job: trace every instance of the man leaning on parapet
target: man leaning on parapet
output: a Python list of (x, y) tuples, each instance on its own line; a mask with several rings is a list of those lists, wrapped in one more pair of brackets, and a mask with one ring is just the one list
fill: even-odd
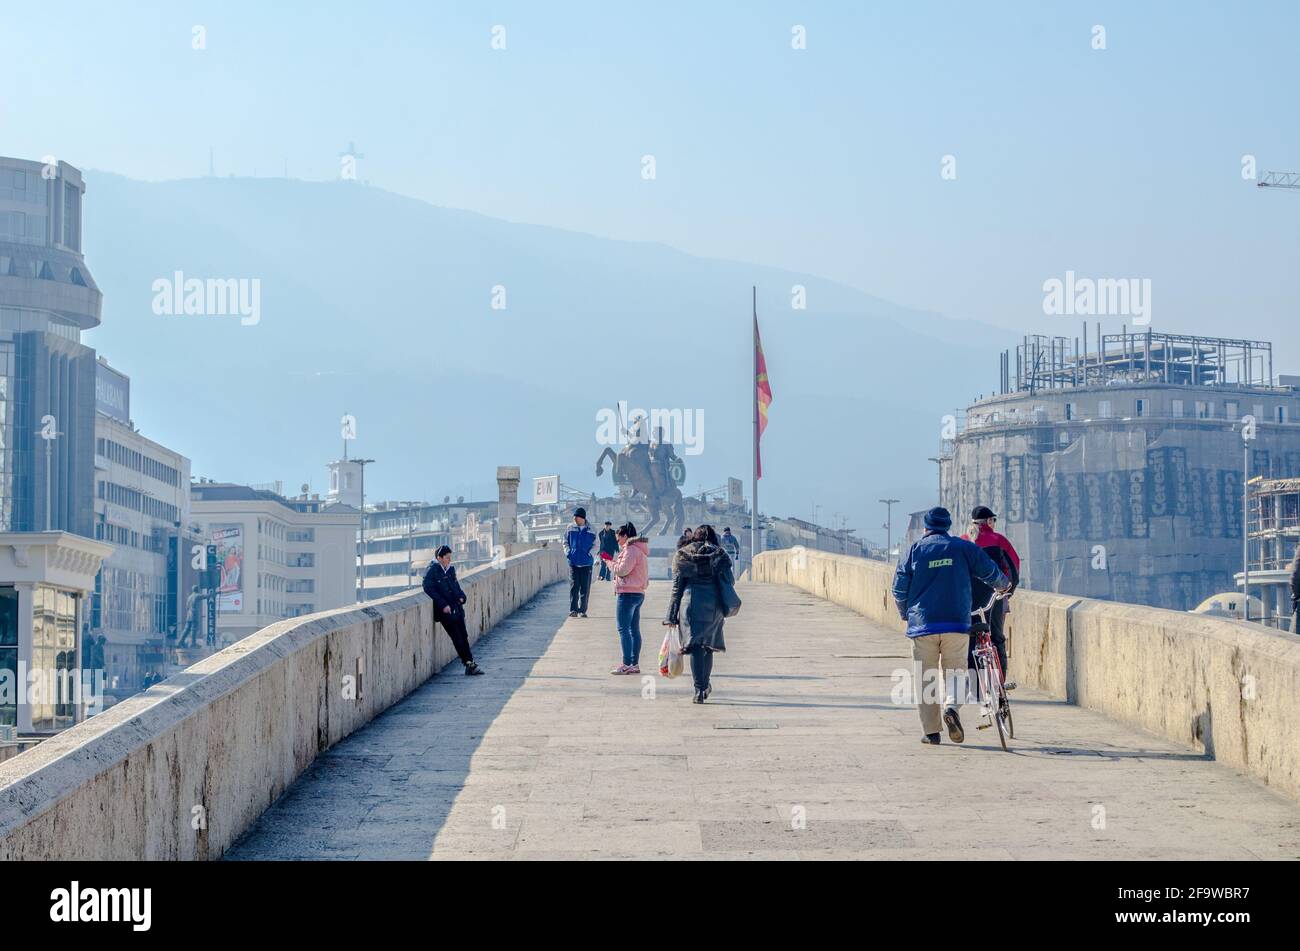
[(914, 544), (898, 565), (892, 590), (900, 616), (906, 623), (914, 658), (921, 671), (916, 687), (924, 744), (939, 745), (941, 716), (937, 690), (943, 690), (944, 700), (942, 718), (954, 743), (960, 743), (965, 739), (958, 712), (957, 689), (964, 690), (971, 623), (972, 577), (1002, 592), (1010, 588), (1010, 581), (980, 547), (969, 541), (948, 535), (953, 520), (947, 509), (937, 506), (924, 515), (926, 534)]

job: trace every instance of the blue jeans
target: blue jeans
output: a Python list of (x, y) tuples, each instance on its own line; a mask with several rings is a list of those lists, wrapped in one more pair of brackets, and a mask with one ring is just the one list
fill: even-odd
[(617, 597), (616, 616), (623, 657), (622, 663), (629, 666), (639, 666), (639, 657), (642, 645), (642, 638), (639, 625), (640, 613), (645, 597), (644, 593), (619, 593)]

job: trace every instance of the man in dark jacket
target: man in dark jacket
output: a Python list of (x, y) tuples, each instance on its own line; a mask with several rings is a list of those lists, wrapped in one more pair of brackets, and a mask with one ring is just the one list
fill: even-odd
[(601, 563), (600, 568), (599, 580), (605, 581), (612, 580), (613, 576), (610, 570), (610, 565), (613, 559), (618, 553), (618, 545), (616, 533), (612, 526), (612, 522), (606, 520), (602, 530), (599, 534), (599, 555)]
[(948, 535), (953, 520), (948, 510), (937, 506), (924, 515), (926, 533), (898, 564), (892, 591), (901, 617), (908, 624), (907, 635), (912, 641), (913, 658), (919, 670), (916, 688), (925, 744), (940, 744), (940, 694), (943, 698), (942, 722), (947, 725), (951, 741), (959, 743), (965, 739), (957, 708), (957, 689), (964, 690), (971, 623), (972, 578), (985, 583), (999, 591), (1009, 590), (1010, 582), (983, 550), (972, 542)]
[(435, 621), (440, 621), (451, 639), (467, 675), (480, 675), (484, 673), (474, 660), (470, 648), (466, 626), (464, 606), (467, 598), (456, 577), (455, 570), (451, 565), (451, 549), (445, 545), (436, 550), (435, 556), (423, 578), (423, 590), (434, 602)]
[(587, 617), (587, 613), (593, 562), (593, 550), (597, 544), (597, 537), (587, 524), (585, 508), (579, 507), (574, 512), (574, 523), (565, 535), (564, 546), (570, 569), (571, 580), (569, 617)]

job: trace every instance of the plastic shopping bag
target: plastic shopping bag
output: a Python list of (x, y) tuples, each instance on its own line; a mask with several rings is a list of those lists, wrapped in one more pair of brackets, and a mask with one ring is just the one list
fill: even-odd
[(684, 662), (678, 625), (668, 626), (659, 654), (659, 662), (660, 674), (667, 678), (672, 679), (681, 675), (684, 669)]

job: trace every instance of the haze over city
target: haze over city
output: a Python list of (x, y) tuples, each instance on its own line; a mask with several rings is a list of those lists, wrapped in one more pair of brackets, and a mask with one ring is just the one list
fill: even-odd
[[(1079, 334), (1078, 319), (1045, 317), (1043, 282), (1066, 274), (1150, 279), (1154, 328), (1170, 332), (1246, 335), (1276, 342), (1279, 370), (1300, 369), (1294, 338), (1295, 196), (1264, 194), (1242, 177), (1242, 156), (1255, 155), (1260, 171), (1300, 163), (1300, 132), (1279, 118), (1276, 90), (1289, 88), (1295, 7), (1282, 3), (1251, 7), (1249, 15), (1206, 4), (1094, 4), (1068, 15), (1031, 3), (1001, 4), (996, 17), (969, 4), (936, 4), (920, 32), (905, 11), (855, 5), (656, 5), (653, 10), (572, 3), (561, 13), (530, 5), (321, 5), (310, 14), (257, 4), (136, 3), (129, 17), (109, 6), (52, 2), (38, 18), (0, 12), (6, 90), (0, 112), (9, 154), (57, 156), (89, 169), (155, 183), (206, 176), (211, 152), (217, 176), (339, 180), (341, 152), (355, 141), (359, 182), (441, 207), (814, 276), (908, 309), (907, 326), (972, 352), (968, 357), (915, 340), (884, 357), (865, 305), (844, 324), (826, 325), (827, 295), (811, 292), (806, 311), (791, 310), (790, 281), (754, 271), (700, 314), (730, 403), (706, 406), (716, 441), (691, 468), (689, 490), (746, 474), (747, 284), (757, 282), (775, 392), (766, 503), (782, 514), (838, 513), (871, 538), (880, 535), (881, 512), (856, 498), (865, 473), (870, 495), (926, 503), (914, 486), (930, 468), (912, 451), (893, 478), (869, 461), (892, 446), (923, 447), (915, 428), (996, 385), (996, 354), (1028, 332)], [(107, 292), (100, 348), (159, 334), (180, 351), (174, 362), (131, 349), (115, 358), (134, 379), (138, 422), (193, 454), (196, 472), (221, 478), (314, 480), (337, 414), (356, 412), (367, 454), (386, 459), (370, 476), (377, 497), (415, 493), (396, 421), (357, 409), (363, 398), (312, 385), (322, 422), (279, 414), (274, 403), (233, 431), (209, 419), (204, 440), (189, 440), (170, 393), (178, 372), (212, 337), (191, 328), (161, 330), (142, 282), (174, 270), (166, 253), (178, 239), (99, 212), (114, 199), (91, 172), (86, 241)], [(554, 457), (536, 462), (594, 490), (585, 441), (596, 410), (620, 398), (679, 406), (653, 383), (689, 361), (689, 339), (666, 340), (674, 315), (644, 313), (629, 341), (607, 333), (632, 293), (610, 275), (550, 274), (543, 307), (505, 245), (488, 287), (461, 287), (429, 252), (425, 287), (393, 305), (420, 311), (433, 375), (466, 373), (469, 385), (493, 386), (491, 353), (443, 355), (436, 334), (483, 323), (483, 348), (505, 321), (537, 315), (536, 336), (567, 340), (572, 359), (597, 367), (633, 360), (647, 384), (641, 393), (613, 390), (530, 423), (559, 442)], [(317, 237), (342, 250), (378, 240), (359, 220), (285, 233), (256, 263), (267, 300), (262, 328), (221, 328), (223, 353), (256, 355), (269, 333), (311, 336), (298, 290), (358, 301), (371, 286), (410, 278), (355, 269), (332, 275), (334, 287), (312, 288), (306, 250)], [(832, 351), (849, 358), (812, 413), (787, 401), (805, 395), (799, 369)], [(930, 406), (881, 370), (882, 363), (942, 369), (945, 392)], [(205, 237), (210, 261), (239, 263), (236, 246), (257, 242), (253, 220)], [(476, 456), (461, 469), (440, 458), (436, 492), (487, 491)], [(319, 361), (307, 371), (338, 375), (383, 347), (383, 331)], [(519, 287), (504, 315), (488, 309), (489, 286)], [(270, 430), (291, 426), (308, 436), (277, 455)], [(510, 386), (540, 383), (551, 367), (509, 371)], [(822, 448), (846, 441), (872, 444), (869, 455)], [(589, 304), (591, 312), (567, 324), (565, 305)], [(82, 121), (64, 122), (62, 102), (77, 101)], [(49, 44), (61, 49), (65, 68), (48, 69)], [(792, 24), (805, 28), (805, 49), (792, 49)], [(1105, 24), (1105, 49), (1094, 49), (1093, 24)], [(656, 178), (642, 178), (642, 156), (654, 156)], [(505, 25), (504, 50), (491, 46), (496, 24)], [(122, 254), (152, 267), (129, 274)], [(944, 157), (954, 158), (955, 178), (942, 178)], [(354, 307), (341, 318), (370, 324)], [(484, 405), (488, 425), (507, 424)]]

